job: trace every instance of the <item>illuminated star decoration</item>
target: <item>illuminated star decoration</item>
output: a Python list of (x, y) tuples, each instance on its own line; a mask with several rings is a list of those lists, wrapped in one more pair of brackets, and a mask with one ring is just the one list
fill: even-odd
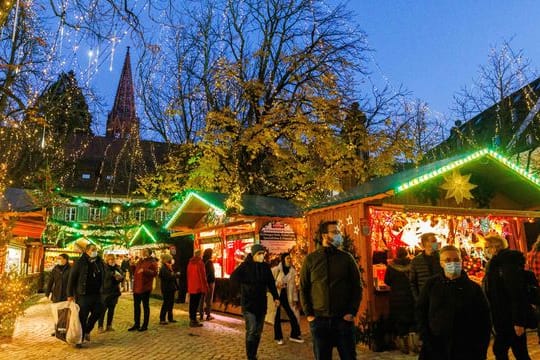
[(360, 229), (358, 225), (356, 225), (355, 224), (354, 229), (353, 231), (355, 235), (358, 235), (360, 233)]
[(447, 190), (445, 199), (454, 198), (459, 205), (464, 199), (472, 199), (473, 197), (470, 191), (478, 186), (470, 183), (469, 180), (472, 174), (465, 175), (461, 175), (458, 170), (454, 170), (449, 176), (444, 176), (445, 183), (440, 186), (442, 189)]
[(348, 225), (352, 225), (353, 223), (353, 219), (351, 215), (349, 214), (350, 215), (346, 218), (347, 224)]

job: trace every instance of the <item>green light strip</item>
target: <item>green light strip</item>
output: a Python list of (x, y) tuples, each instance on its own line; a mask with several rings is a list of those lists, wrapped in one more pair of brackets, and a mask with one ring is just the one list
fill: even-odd
[(402, 184), (394, 189), (395, 193), (399, 193), (417, 185), (424, 183), (433, 178), (456, 168), (466, 163), (485, 155), (487, 155), (495, 159), (530, 181), (536, 185), (540, 186), (540, 179), (523, 168), (517, 165), (495, 151), (485, 148), (453, 162), (439, 168)]
[(129, 243), (129, 246), (131, 246), (134, 240), (135, 240), (142, 230), (144, 230), (154, 243), (158, 242), (151, 232), (147, 229), (145, 225), (141, 225), (132, 238)]
[(165, 229), (169, 229), (170, 226), (175, 222), (177, 218), (188, 203), (191, 199), (193, 197), (195, 197), (207, 205), (211, 207), (217, 212), (221, 214), (225, 213), (224, 209), (221, 208), (213, 204), (199, 195), (194, 192), (188, 192), (188, 193), (185, 198), (185, 199), (179, 207), (174, 213), (164, 227)]

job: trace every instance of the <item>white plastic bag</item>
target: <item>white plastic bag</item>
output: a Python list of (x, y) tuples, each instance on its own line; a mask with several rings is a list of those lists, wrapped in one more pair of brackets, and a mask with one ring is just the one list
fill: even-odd
[(80, 311), (79, 305), (74, 302), (75, 301), (70, 301), (68, 305), (71, 311), (71, 313), (69, 322), (69, 326), (66, 335), (66, 342), (70, 344), (78, 344), (82, 343), (82, 337), (83, 333), (82, 328), (79, 317), (79, 309)]

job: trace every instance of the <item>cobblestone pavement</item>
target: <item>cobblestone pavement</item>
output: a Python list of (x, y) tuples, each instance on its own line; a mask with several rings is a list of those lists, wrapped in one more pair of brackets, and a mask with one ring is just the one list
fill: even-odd
[[(142, 356), (146, 359), (163, 359), (168, 358), (192, 360), (214, 359), (233, 360), (244, 359), (244, 324), (242, 318), (218, 313), (214, 314), (216, 319), (206, 323), (200, 328), (188, 328), (187, 304), (175, 304), (175, 317), (178, 322), (164, 326), (157, 323), (161, 301), (151, 298), (151, 314), (149, 330), (143, 333), (132, 333), (125, 330), (132, 325), (132, 301), (130, 295), (125, 294), (120, 298), (113, 325), (116, 331), (98, 334), (96, 328), (92, 333), (90, 342), (84, 344), (82, 349), (76, 349), (51, 336), (53, 326), (49, 303), (46, 299), (26, 310), (25, 316), (18, 319), (12, 342), (0, 344), (0, 359), (80, 359), (119, 360)], [(286, 341), (284, 345), (277, 345), (273, 340), (273, 327), (266, 324), (258, 354), (260, 360), (294, 360), (313, 359), (311, 348), (311, 341), (305, 320), (300, 324), (306, 341), (303, 345)], [(358, 358), (368, 360), (381, 359), (410, 360), (416, 357), (395, 352), (374, 353), (365, 348), (358, 347)], [(540, 349), (535, 335), (531, 334), (529, 341), (532, 359), (540, 359)], [(289, 332), (289, 324), (283, 323), (284, 336)]]

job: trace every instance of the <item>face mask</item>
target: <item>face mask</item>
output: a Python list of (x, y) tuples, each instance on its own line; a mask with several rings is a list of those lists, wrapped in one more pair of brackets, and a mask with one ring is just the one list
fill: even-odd
[(439, 245), (436, 241), (435, 243), (431, 243), (431, 247), (433, 251), (438, 251), (439, 249)]
[(338, 247), (340, 247), (343, 243), (343, 238), (341, 234), (335, 234), (333, 238), (333, 243), (332, 241), (333, 246)]
[(92, 258), (96, 258), (98, 256), (98, 252), (96, 251), (94, 251), (90, 253), (90, 257)]
[(444, 271), (446, 275), (453, 277), (460, 275), (462, 270), (462, 266), (461, 262), (448, 262), (444, 264)]

